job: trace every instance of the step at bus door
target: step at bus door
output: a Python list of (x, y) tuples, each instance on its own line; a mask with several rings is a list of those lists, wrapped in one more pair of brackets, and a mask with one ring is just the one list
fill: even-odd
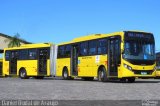
[(9, 63), (9, 75), (16, 75), (17, 73), (17, 63), (18, 55), (18, 51), (11, 51), (11, 57)]
[(38, 49), (38, 74), (41, 75), (46, 75), (47, 73), (47, 59), (49, 55), (48, 52), (49, 54), (49, 49), (47, 48), (43, 49)]
[(71, 50), (71, 75), (76, 76), (78, 76), (78, 46), (76, 45), (72, 45)]
[(120, 37), (118, 36), (111, 38), (108, 39), (108, 75), (112, 77), (113, 76), (114, 77), (118, 77), (118, 67), (120, 63)]

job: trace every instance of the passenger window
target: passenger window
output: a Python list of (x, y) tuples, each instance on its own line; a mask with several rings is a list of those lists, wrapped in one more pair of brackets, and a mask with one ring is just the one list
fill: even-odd
[(22, 60), (27, 60), (28, 58), (28, 50), (20, 50), (19, 53), (19, 59)]
[(70, 57), (71, 51), (71, 45), (66, 45), (65, 50), (65, 55), (66, 57)]
[(89, 41), (89, 55), (96, 55), (97, 53), (97, 41), (96, 40), (94, 41)]
[(98, 54), (107, 54), (107, 39), (100, 39), (98, 42)]
[(64, 48), (64, 46), (59, 46), (58, 49), (58, 58), (64, 57), (65, 54), (63, 53), (65, 53)]
[(33, 60), (37, 58), (37, 53), (36, 49), (30, 49), (29, 52), (29, 59), (33, 59)]
[(10, 51), (6, 51), (5, 54), (5, 60), (8, 61), (10, 60), (10, 54), (11, 52)]
[(80, 56), (84, 56), (88, 54), (88, 42), (82, 42), (80, 45), (80, 50), (79, 53), (80, 51)]

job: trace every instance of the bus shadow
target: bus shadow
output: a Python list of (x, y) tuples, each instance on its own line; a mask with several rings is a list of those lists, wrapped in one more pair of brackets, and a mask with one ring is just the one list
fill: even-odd
[(55, 80), (64, 81), (76, 81), (83, 82), (81, 81), (86, 82), (93, 82), (106, 83), (120, 83), (124, 84), (122, 83), (126, 84), (124, 83), (132, 84), (137, 83), (135, 84), (142, 83), (160, 83), (160, 79), (136, 79), (135, 82), (131, 83), (127, 82), (128, 81), (124, 82), (117, 80), (111, 80), (103, 82), (99, 82), (97, 79), (91, 80), (93, 81), (85, 80), (80, 78), (76, 78), (71, 80), (65, 80), (61, 77), (46, 77), (43, 79), (38, 79), (32, 78), (30, 79), (41, 80), (53, 80), (57, 81)]
[(91, 80), (86, 80), (79, 78), (72, 79), (66, 80), (65, 80), (61, 77), (54, 77), (48, 78), (50, 77), (46, 77), (42, 80), (56, 80), (69, 81), (77, 81), (90, 82), (97, 82), (97, 80), (92, 80), (90, 81)]
[(113, 80), (104, 82), (102, 83), (120, 83), (124, 84), (122, 83), (127, 84), (125, 83), (129, 84), (133, 84), (136, 83), (136, 84), (149, 83), (160, 83), (160, 80), (156, 80), (152, 79), (154, 80), (147, 80), (149, 81), (145, 80), (134, 80), (136, 81), (132, 83), (125, 81), (127, 82), (117, 81), (119, 80), (115, 81), (117, 80), (111, 81)]

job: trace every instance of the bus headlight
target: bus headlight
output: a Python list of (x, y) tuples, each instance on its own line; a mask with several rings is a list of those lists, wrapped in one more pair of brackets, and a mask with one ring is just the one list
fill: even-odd
[(132, 67), (128, 66), (130, 65), (124, 64), (124, 67), (131, 71), (132, 71)]
[(124, 64), (124, 67), (127, 68), (127, 66), (128, 65)]

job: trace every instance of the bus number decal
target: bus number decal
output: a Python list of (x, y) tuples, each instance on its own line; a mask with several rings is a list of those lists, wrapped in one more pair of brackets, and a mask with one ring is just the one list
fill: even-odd
[(96, 56), (95, 57), (95, 63), (99, 63), (100, 59), (100, 56), (98, 55)]

